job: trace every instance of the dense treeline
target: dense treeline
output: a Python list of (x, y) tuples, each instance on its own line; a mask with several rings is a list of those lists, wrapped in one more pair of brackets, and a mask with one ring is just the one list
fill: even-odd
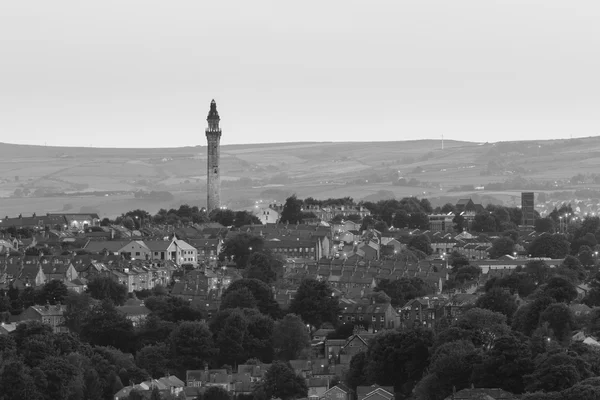
[[(420, 400), (440, 400), (452, 393), (453, 388), (459, 390), (470, 386), (500, 388), (516, 394), (528, 392), (523, 399), (566, 399), (597, 398), (600, 394), (596, 376), (600, 373), (600, 349), (571, 340), (572, 333), (580, 329), (589, 334), (599, 334), (600, 313), (596, 310), (589, 316), (575, 315), (568, 305), (577, 297), (574, 276), (569, 271), (577, 270), (579, 265), (564, 265), (556, 272), (538, 260), (503, 277), (490, 280), (485, 287), (485, 291), (474, 306), (454, 320), (437, 321), (434, 331), (417, 326), (411, 329), (386, 331), (379, 334), (370, 343), (366, 352), (354, 355), (345, 382), (352, 388), (362, 385), (378, 384), (392, 386), (403, 396)], [(588, 294), (587, 299), (597, 299), (600, 285), (596, 279), (592, 293)]]
[[(4, 306), (4, 318), (34, 304), (44, 307), (66, 306), (64, 326), (69, 328), (69, 333), (54, 333), (51, 326), (35, 321), (22, 322), (13, 333), (0, 337), (0, 399), (109, 399), (124, 386), (173, 373), (185, 380), (185, 370), (222, 367), (229, 370), (241, 363), (273, 363), (263, 383), (255, 388), (257, 397), (276, 395), (283, 398), (307, 394), (306, 382), (296, 376), (286, 361), (308, 356), (310, 330), (325, 324), (336, 325), (339, 306), (327, 284), (312, 280), (303, 281), (288, 313), (281, 310), (268, 283), (272, 278), (269, 268), (278, 268), (277, 263), (270, 263), (268, 253), (257, 251), (250, 255), (245, 273), (261, 278), (248, 276), (231, 284), (224, 292), (220, 310), (211, 317), (203, 310), (180, 298), (168, 295), (165, 288), (157, 287), (150, 291), (136, 292), (152, 313), (136, 327), (119, 309), (128, 299), (126, 287), (109, 278), (99, 277), (91, 280), (85, 293), (69, 292), (62, 282), (52, 281), (40, 287), (20, 291), (13, 288), (0, 294), (0, 304)], [(289, 380), (288, 392), (281, 393), (281, 380)], [(260, 273), (253, 272), (253, 261), (259, 264)], [(140, 394), (133, 392), (131, 400)]]

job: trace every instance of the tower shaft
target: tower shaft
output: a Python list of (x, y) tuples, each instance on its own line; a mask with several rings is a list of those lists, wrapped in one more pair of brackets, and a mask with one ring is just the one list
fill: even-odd
[(220, 146), (221, 130), (219, 126), (220, 119), (216, 107), (216, 102), (212, 100), (209, 113), (207, 118), (208, 128), (205, 130), (207, 141), (207, 214), (214, 210), (220, 208)]

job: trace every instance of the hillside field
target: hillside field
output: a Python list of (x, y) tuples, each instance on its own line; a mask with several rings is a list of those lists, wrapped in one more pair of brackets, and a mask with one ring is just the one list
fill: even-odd
[[(445, 141), (443, 150), (440, 140), (400, 141), (395, 142), (289, 143), (230, 145), (221, 147), (222, 198), (224, 203), (234, 208), (248, 208), (256, 201), (281, 201), (294, 192), (300, 197), (324, 198), (350, 196), (357, 200), (367, 198), (416, 196), (429, 198), (469, 196), (474, 193), (480, 196), (490, 196), (508, 204), (518, 203), (519, 191), (500, 192), (483, 190), (460, 192), (448, 190), (463, 185), (482, 186), (519, 177), (533, 181), (568, 180), (576, 174), (596, 174), (600, 172), (600, 136), (581, 139), (487, 143)], [(138, 207), (155, 213), (160, 208), (178, 207), (182, 203), (205, 206), (206, 146), (157, 149), (78, 148), (19, 145), (0, 143), (0, 216), (9, 215), (70, 211), (98, 212), (102, 216), (111, 217)], [(134, 198), (133, 193), (140, 190), (170, 192), (174, 198), (168, 202)], [(397, 179), (416, 179), (419, 185), (394, 185)], [(240, 178), (253, 179), (252, 184), (237, 184)]]

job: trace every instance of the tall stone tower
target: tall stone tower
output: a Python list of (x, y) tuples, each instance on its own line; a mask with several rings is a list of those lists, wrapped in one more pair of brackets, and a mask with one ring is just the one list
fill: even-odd
[(207, 164), (207, 214), (220, 207), (220, 146), (221, 130), (219, 126), (220, 119), (214, 98), (210, 105), (210, 110), (207, 119), (208, 123), (208, 127), (205, 132), (208, 144), (207, 155), (208, 155)]

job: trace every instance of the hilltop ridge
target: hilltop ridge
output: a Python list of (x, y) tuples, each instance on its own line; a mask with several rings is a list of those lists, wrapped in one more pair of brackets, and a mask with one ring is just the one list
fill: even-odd
[[(232, 207), (249, 207), (258, 199), (280, 201), (283, 196), (295, 193), (300, 197), (311, 196), (317, 198), (350, 196), (358, 200), (380, 195), (401, 197), (412, 195), (423, 197), (457, 196), (462, 194), (457, 188), (477, 187), (480, 195), (499, 195), (484, 188), (488, 185), (518, 178), (530, 183), (568, 180), (576, 174), (591, 175), (600, 172), (600, 136), (574, 139), (485, 143), (445, 140), (443, 150), (441, 140), (421, 140), (386, 142), (302, 142), (223, 145), (221, 149), (221, 165), (224, 201)], [(184, 203), (202, 206), (205, 200), (206, 145), (171, 148), (111, 148), (38, 146), (0, 143), (0, 207), (5, 214), (91, 209), (105, 215), (115, 215), (130, 209), (147, 207), (151, 211)], [(170, 192), (173, 200), (152, 201), (147, 198), (134, 198), (133, 192), (147, 191)]]

